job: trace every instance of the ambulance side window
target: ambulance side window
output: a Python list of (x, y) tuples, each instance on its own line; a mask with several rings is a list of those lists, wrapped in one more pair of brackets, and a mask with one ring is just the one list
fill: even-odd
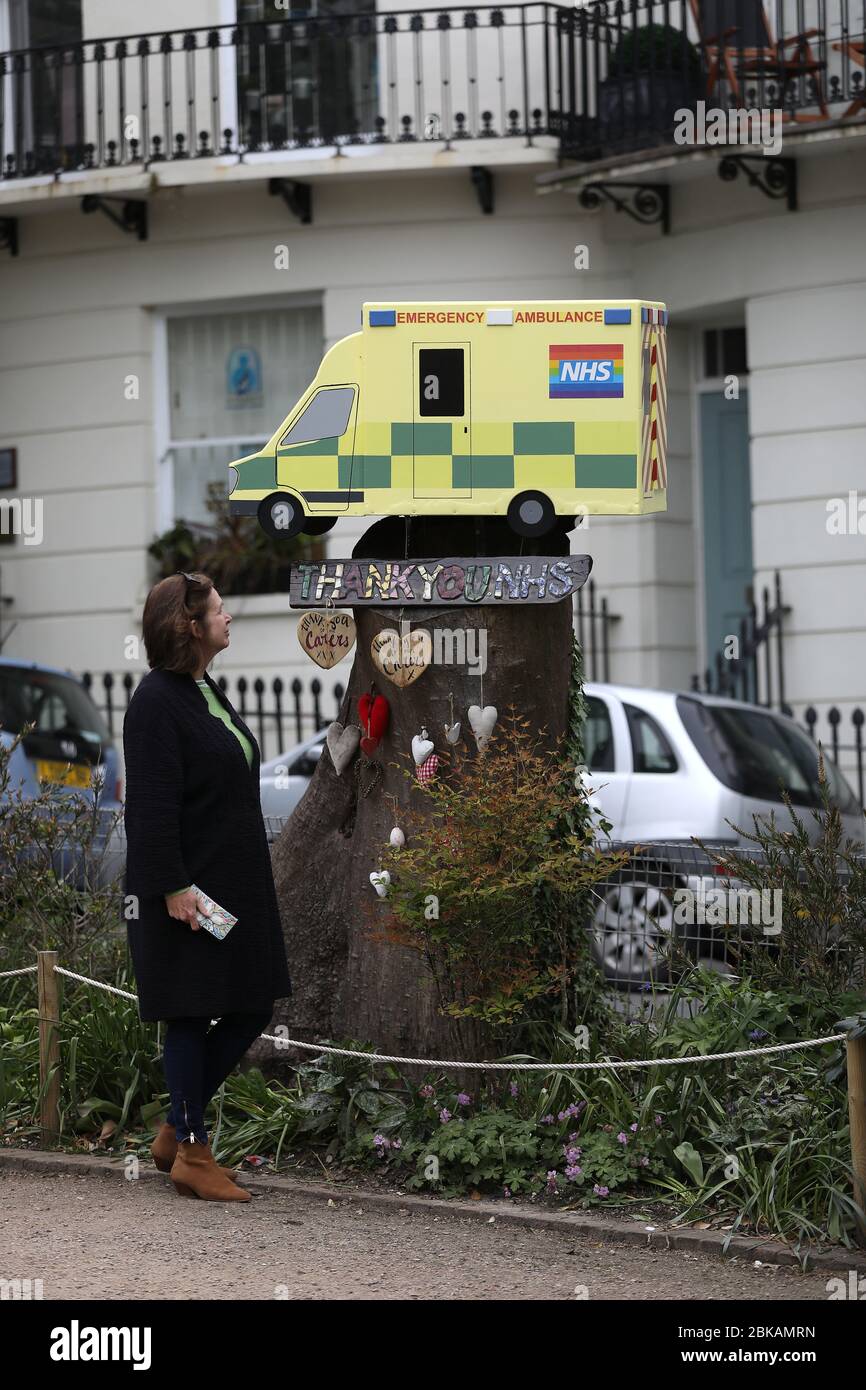
[(281, 440), (280, 447), (342, 436), (348, 425), (354, 397), (354, 387), (337, 387), (320, 389)]
[(436, 416), (455, 417), (464, 415), (464, 350), (459, 348), (427, 348), (419, 350), (418, 411), (419, 416)]

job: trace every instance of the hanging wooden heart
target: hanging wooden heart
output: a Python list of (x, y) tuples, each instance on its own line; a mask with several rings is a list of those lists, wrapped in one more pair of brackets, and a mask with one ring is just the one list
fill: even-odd
[(432, 662), (432, 640), (430, 634), (421, 628), (400, 634), (394, 629), (384, 629), (375, 635), (371, 642), (371, 656), (374, 664), (380, 672), (400, 688), (404, 688), (419, 678)]
[(358, 699), (359, 720), (362, 731), (361, 748), (366, 756), (371, 757), (378, 746), (387, 729), (390, 717), (390, 706), (387, 699), (379, 694), (364, 693)]
[(324, 669), (330, 669), (349, 654), (356, 641), (356, 623), (351, 613), (330, 610), (324, 611), (313, 610), (303, 614), (297, 625), (297, 638), (306, 655)]
[(349, 725), (345, 727), (336, 720), (328, 728), (326, 736), (326, 742), (336, 773), (341, 774), (353, 759), (359, 747), (361, 732), (359, 727), (355, 725)]
[(498, 717), (497, 707), (489, 706), (481, 707), (473, 704), (467, 711), (471, 730), (476, 740), (479, 753), (483, 753), (489, 741)]

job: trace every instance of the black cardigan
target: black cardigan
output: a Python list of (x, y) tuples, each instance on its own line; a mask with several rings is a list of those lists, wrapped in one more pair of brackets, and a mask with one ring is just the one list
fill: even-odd
[[(259, 794), (260, 752), (255, 737), (208, 674), (204, 676), (237, 726), (251, 739), (254, 752), (252, 768), (237, 737), (209, 709), (192, 676), (154, 669), (143, 678), (133, 695), (122, 726), (126, 776), (125, 817), (127, 845), (126, 893), (138, 899), (138, 918), (126, 921), (137, 985), (140, 1017), (147, 1022), (179, 1016), (220, 1017), (226, 1012), (262, 1012), (292, 992)], [(169, 916), (163, 895), (193, 882), (239, 919), (222, 942)]]

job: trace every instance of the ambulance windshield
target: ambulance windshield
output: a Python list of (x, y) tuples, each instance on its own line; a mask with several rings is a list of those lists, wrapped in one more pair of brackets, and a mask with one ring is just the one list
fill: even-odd
[(354, 387), (321, 388), (311, 400), (280, 442), (282, 447), (329, 438), (342, 436), (347, 428), (354, 398)]

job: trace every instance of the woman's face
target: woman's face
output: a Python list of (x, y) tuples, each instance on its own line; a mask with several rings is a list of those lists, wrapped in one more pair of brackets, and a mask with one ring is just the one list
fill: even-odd
[(202, 623), (194, 623), (193, 633), (201, 639), (202, 653), (207, 661), (229, 646), (229, 630), (232, 619), (230, 614), (226, 612), (219, 594), (215, 588), (210, 593), (205, 618)]

